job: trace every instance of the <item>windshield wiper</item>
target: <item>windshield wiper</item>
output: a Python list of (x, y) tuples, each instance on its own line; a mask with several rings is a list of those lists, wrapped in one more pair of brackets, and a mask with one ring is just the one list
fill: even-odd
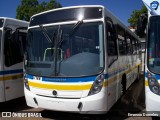
[(77, 22), (72, 28), (70, 32), (69, 36), (72, 36), (75, 31), (83, 22), (83, 20), (81, 20)]
[(52, 41), (48, 34), (47, 33), (46, 29), (44, 29), (43, 25), (39, 25), (40, 29), (41, 27), (42, 32), (48, 41), (48, 42), (52, 43)]
[[(39, 25), (39, 26), (41, 29), (43, 34), (48, 41), (48, 42), (52, 43), (51, 46), (51, 48), (54, 48), (54, 45), (57, 43), (53, 43), (56, 41), (55, 38), (56, 35), (54, 31), (53, 33), (53, 37), (51, 39), (49, 36), (47, 30), (42, 26), (44, 25)], [(51, 52), (51, 55), (53, 55), (53, 52)]]
[[(54, 37), (50, 38), (46, 30), (43, 26), (44, 25), (39, 25), (40, 29), (41, 27), (42, 32), (47, 40), (48, 40), (48, 42), (52, 43), (52, 46), (50, 47), (54, 48), (54, 66), (55, 70), (54, 71), (54, 75), (57, 76), (57, 48), (59, 45), (59, 44), (63, 42), (62, 35), (62, 30), (60, 30), (60, 26), (59, 26), (57, 35), (57, 39), (56, 36), (55, 32), (54, 31), (53, 36)], [(53, 54), (52, 52), (51, 54)]]
[[(72, 27), (72, 28), (70, 32), (69, 36), (72, 36), (76, 28), (77, 29), (83, 22), (83, 20), (79, 21)], [(60, 30), (60, 26), (59, 29), (58, 33), (59, 31), (58, 36), (60, 37), (57, 39), (61, 41), (58, 41), (57, 46), (61, 45), (61, 43), (65, 40), (63, 39), (62, 38), (63, 32), (64, 31)]]
[[(58, 30), (59, 28), (58, 32), (60, 32), (58, 34), (59, 38), (58, 39), (58, 43), (56, 43), (56, 46), (62, 45), (60, 44), (66, 39), (62, 39), (63, 31), (59, 29), (61, 28), (59, 26)], [(84, 21), (79, 21), (72, 27), (72, 31), (71, 29), (69, 36), (72, 36), (76, 28), (77, 29), (83, 22)], [(60, 41), (59, 42), (59, 40), (60, 40)]]
[(57, 40), (56, 38), (55, 43), (54, 49), (55, 47), (54, 54), (54, 64), (55, 68), (54, 75), (57, 76), (57, 49), (61, 42), (62, 44), (63, 40), (62, 38), (63, 32), (60, 28), (60, 25), (58, 28)]
[[(63, 32), (60, 28), (60, 25), (58, 29), (58, 34), (56, 42), (55, 46), (56, 44), (55, 49), (55, 53), (54, 54), (55, 58), (54, 62), (55, 60), (55, 66), (54, 64), (55, 68), (55, 72), (54, 75), (57, 76), (57, 75), (60, 71), (60, 66), (62, 61), (60, 61), (59, 66), (59, 72), (57, 72), (57, 47), (61, 45), (65, 39), (62, 38)], [(83, 22), (83, 20), (79, 21), (72, 27), (72, 28), (70, 32), (69, 37), (71, 37), (75, 31)]]

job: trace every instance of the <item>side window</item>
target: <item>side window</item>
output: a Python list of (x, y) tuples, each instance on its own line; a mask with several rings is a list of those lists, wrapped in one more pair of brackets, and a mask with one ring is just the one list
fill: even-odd
[(141, 45), (137, 39), (136, 38), (136, 42), (137, 54), (139, 54), (140, 49), (140, 45)]
[(138, 54), (138, 45), (136, 37), (135, 39), (135, 44), (136, 54)]
[(141, 50), (145, 49), (145, 42), (139, 42), (139, 40), (137, 44), (138, 48), (138, 51), (143, 51)]
[(106, 24), (107, 40), (107, 46), (108, 56), (116, 56), (117, 54), (117, 46), (116, 41), (115, 30), (114, 30), (111, 22), (109, 21), (107, 21)]
[(116, 43), (117, 36), (116, 38), (117, 34), (116, 36), (116, 30), (115, 32), (114, 26), (111, 20), (106, 19), (106, 35), (107, 39), (106, 37), (107, 42), (107, 46), (108, 58), (108, 66), (109, 66), (118, 58), (117, 49), (117, 41)]
[(137, 48), (136, 39), (134, 37), (132, 40), (133, 52), (133, 54), (137, 54)]
[(130, 55), (133, 54), (132, 41), (132, 40), (131, 36), (127, 33), (126, 34), (127, 47), (127, 51), (129, 51), (126, 53)]
[(12, 30), (7, 29), (5, 32), (4, 47), (4, 53), (5, 65), (8, 67), (12, 65), (16, 64), (23, 61), (23, 58), (21, 54), (21, 45), (15, 38), (14, 33), (12, 33)]
[(121, 28), (118, 24), (117, 28), (118, 40), (119, 54), (121, 55), (125, 55), (127, 51), (127, 45), (126, 47), (127, 44), (125, 38), (125, 32), (122, 27)]

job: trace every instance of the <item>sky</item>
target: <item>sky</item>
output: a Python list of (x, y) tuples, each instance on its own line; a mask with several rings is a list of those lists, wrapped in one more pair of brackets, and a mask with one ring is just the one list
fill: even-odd
[[(126, 25), (129, 26), (128, 19), (129, 19), (131, 15), (134, 10), (138, 10), (141, 9), (142, 5), (143, 5), (142, 0), (56, 0), (64, 7), (69, 6), (86, 5), (102, 5), (106, 7), (109, 10), (118, 18)], [(21, 0), (0, 0), (0, 17), (7, 17), (16, 18), (16, 10), (17, 6), (21, 4)], [(51, 0), (37, 0), (41, 3), (42, 1), (46, 1), (47, 2)]]

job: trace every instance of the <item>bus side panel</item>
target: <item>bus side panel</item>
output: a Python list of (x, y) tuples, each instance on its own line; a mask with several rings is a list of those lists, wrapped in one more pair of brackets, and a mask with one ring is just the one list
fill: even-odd
[(5, 99), (4, 94), (4, 87), (3, 76), (1, 76), (0, 81), (0, 102), (4, 102), (5, 101), (4, 97)]
[(136, 79), (138, 70), (136, 68), (137, 59), (137, 55), (128, 55), (129, 62), (128, 66), (129, 64), (129, 68), (127, 72), (127, 84), (126, 88), (128, 89), (130, 86), (134, 81)]
[(6, 74), (4, 75), (5, 87), (5, 97), (6, 101), (20, 97), (24, 96), (24, 92), (23, 81), (23, 77), (22, 62), (17, 64), (16, 64), (10, 67), (4, 67), (4, 71), (7, 71), (11, 74)]
[(23, 82), (22, 78), (18, 78), (20, 79), (9, 80), (5, 81), (5, 93), (6, 101), (17, 98), (24, 96), (24, 93)]
[(108, 96), (107, 101), (107, 106), (109, 110), (115, 103), (118, 99), (120, 95), (121, 90), (118, 90), (120, 86), (119, 85), (119, 81), (120, 83), (119, 78), (119, 74), (115, 73), (118, 71), (118, 66), (117, 68), (118, 64), (118, 61), (116, 61), (116, 62), (112, 64), (112, 65), (108, 70), (108, 77), (109, 75), (108, 82), (108, 89), (107, 98)]

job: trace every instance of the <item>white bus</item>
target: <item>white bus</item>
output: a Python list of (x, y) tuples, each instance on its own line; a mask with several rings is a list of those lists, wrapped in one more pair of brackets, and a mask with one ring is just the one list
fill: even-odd
[(0, 102), (4, 102), (13, 99), (23, 96), (24, 96), (23, 81), (23, 49), (25, 45), (26, 36), (25, 29), (27, 30), (28, 24), (28, 22), (18, 20), (10, 18), (2, 17), (0, 17)]
[(140, 64), (138, 47), (139, 41), (137, 36), (133, 33), (121, 22), (106, 9), (102, 6), (96, 5), (90, 5), (86, 6), (78, 6), (61, 8), (40, 13), (31, 17), (29, 25), (26, 46), (25, 62), (24, 63), (25, 68), (24, 85), (26, 102), (28, 106), (39, 108), (37, 107), (58, 111), (74, 112), (90, 114), (95, 113), (99, 114), (107, 112), (116, 102), (120, 97), (139, 75), (139, 68)]
[(160, 0), (155, 0), (157, 1), (151, 0), (143, 0), (143, 1), (146, 6), (148, 10), (148, 14), (147, 33), (147, 39), (146, 49), (145, 68), (145, 97), (146, 107), (146, 111), (150, 111), (154, 112), (156, 111), (160, 111), (160, 73), (160, 39), (159, 41), (160, 37), (160, 10), (159, 3), (160, 5)]

